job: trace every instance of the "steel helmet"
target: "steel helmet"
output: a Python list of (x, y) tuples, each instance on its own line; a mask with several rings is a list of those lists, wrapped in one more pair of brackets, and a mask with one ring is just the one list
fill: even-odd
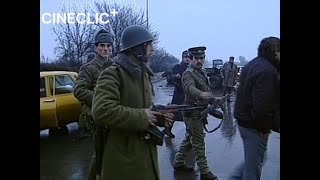
[(137, 25), (131, 25), (124, 29), (121, 36), (121, 41), (122, 47), (120, 51), (124, 51), (128, 49), (143, 43), (154, 40), (154, 38), (150, 32), (148, 30), (141, 26)]

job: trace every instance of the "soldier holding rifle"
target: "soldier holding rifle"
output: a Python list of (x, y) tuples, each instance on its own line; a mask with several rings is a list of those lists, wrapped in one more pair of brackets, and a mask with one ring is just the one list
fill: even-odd
[[(198, 166), (200, 170), (200, 176), (201, 180), (218, 180), (217, 176), (212, 173), (209, 168), (205, 153), (205, 142), (204, 140), (205, 134), (203, 130), (204, 121), (201, 120), (201, 110), (197, 111), (188, 111), (184, 112), (184, 119), (186, 126), (186, 135), (175, 157), (174, 162), (174, 169), (178, 171), (193, 171), (193, 167), (187, 166), (185, 160), (186, 160), (186, 156), (192, 149), (194, 152), (196, 157), (196, 161)], [(182, 79), (182, 83), (186, 96), (185, 102), (187, 105), (202, 106), (208, 106), (210, 100), (214, 99), (213, 94), (210, 92), (208, 79), (205, 73), (202, 68), (204, 63), (205, 57), (205, 53), (206, 47), (195, 47), (188, 50), (191, 54), (191, 64), (183, 74)]]
[(147, 64), (154, 50), (153, 45), (154, 37), (143, 26), (132, 25), (123, 30), (121, 38), (121, 42), (122, 46), (121, 51), (114, 60), (114, 64), (102, 71), (97, 83), (95, 93), (93, 98), (92, 113), (94, 120), (97, 124), (108, 128), (108, 130), (103, 147), (103, 152), (101, 170), (101, 180), (126, 180), (130, 179), (145, 180), (160, 180), (157, 149), (157, 141), (153, 141), (152, 135), (149, 129), (159, 124), (158, 119), (163, 116), (165, 126), (169, 127), (172, 121), (174, 114), (170, 113), (161, 114), (160, 112), (154, 111), (151, 108), (153, 104), (153, 92), (150, 78), (153, 74)]

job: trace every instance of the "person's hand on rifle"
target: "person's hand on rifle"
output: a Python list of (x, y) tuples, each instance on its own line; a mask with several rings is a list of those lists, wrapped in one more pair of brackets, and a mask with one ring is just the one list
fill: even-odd
[(205, 100), (215, 99), (213, 98), (215, 98), (211, 92), (202, 92), (200, 95), (201, 98)]
[(168, 128), (170, 128), (171, 127), (174, 120), (173, 121), (174, 115), (173, 113), (166, 113), (164, 114), (163, 115), (165, 119), (163, 120), (165, 120), (164, 124), (165, 122), (165, 127)]
[(172, 126), (173, 118), (174, 118), (174, 114), (170, 112), (162, 112), (150, 110), (153, 108), (151, 107), (146, 109), (145, 110), (146, 114), (147, 113), (150, 125), (155, 126), (165, 127), (169, 127)]
[(153, 123), (156, 123), (158, 121), (157, 118), (158, 117), (162, 115), (162, 113), (156, 111), (152, 111), (151, 109), (152, 107), (146, 109), (144, 109), (148, 117), (149, 123), (150, 125), (155, 126), (157, 126)]
[(180, 79), (181, 79), (181, 75), (180, 74), (176, 74), (175, 77), (175, 78)]

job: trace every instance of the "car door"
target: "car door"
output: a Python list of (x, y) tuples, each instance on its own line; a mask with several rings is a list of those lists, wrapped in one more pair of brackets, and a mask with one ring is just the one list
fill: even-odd
[(50, 88), (49, 81), (49, 77), (40, 77), (40, 130), (45, 129), (56, 127), (58, 127), (57, 117), (56, 110), (56, 98), (53, 96), (52, 95)]
[(78, 121), (81, 109), (81, 105), (79, 101), (74, 97), (73, 92), (73, 88), (75, 80), (72, 76), (71, 74), (62, 74), (60, 75), (56, 75), (55, 78), (54, 85), (55, 83), (55, 88), (54, 93), (56, 98), (57, 114), (60, 126), (66, 125), (73, 122), (77, 122)]

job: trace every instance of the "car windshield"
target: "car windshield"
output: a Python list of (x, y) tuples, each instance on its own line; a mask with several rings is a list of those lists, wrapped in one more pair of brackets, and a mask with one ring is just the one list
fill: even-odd
[(72, 78), (68, 75), (59, 75), (61, 76), (56, 76), (56, 88), (73, 88), (74, 84), (74, 82)]
[(72, 76), (65, 74), (67, 75), (56, 75), (55, 78), (55, 93), (56, 95), (60, 94), (64, 94), (71, 93), (73, 92), (74, 80), (70, 77)]

